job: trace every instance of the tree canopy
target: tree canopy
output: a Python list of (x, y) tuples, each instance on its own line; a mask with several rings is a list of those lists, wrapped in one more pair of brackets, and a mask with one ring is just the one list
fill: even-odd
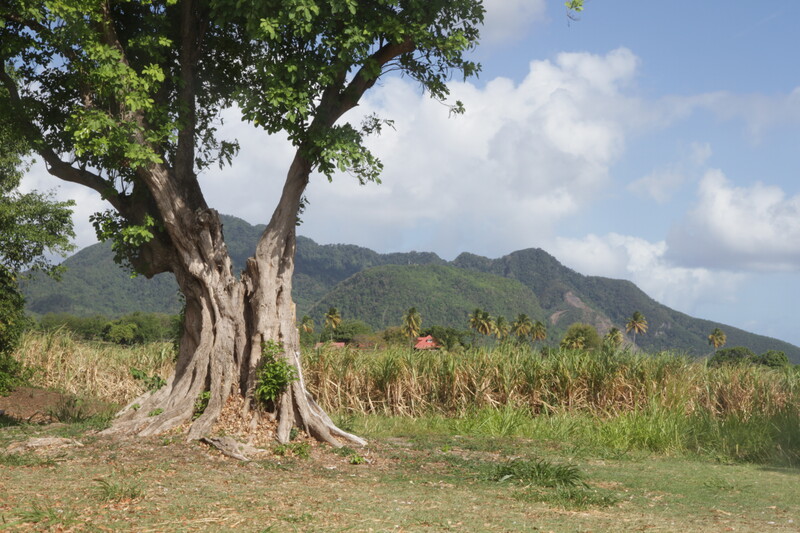
[[(264, 343), (280, 343), (282, 356), (299, 371), (299, 337), (291, 291), (297, 223), (306, 202), (304, 193), (313, 171), (331, 179), (336, 171), (347, 171), (361, 182), (378, 181), (382, 163), (364, 145), (364, 136), (380, 131), (387, 121), (380, 117), (365, 117), (361, 125), (339, 121), (381, 77), (396, 72), (414, 80), (432, 97), (443, 101), (449, 94), (447, 82), (453, 75), (473, 76), (480, 68), (466, 56), (476, 43), (484, 11), (481, 0), (265, 0), (257, 3), (234, 0), (123, 0), (112, 2), (78, 0), (14, 0), (0, 4), (0, 107), (8, 112), (8, 122), (40, 156), (53, 176), (93, 189), (109, 203), (111, 208), (92, 217), (99, 238), (113, 241), (116, 257), (147, 276), (172, 271), (186, 300), (185, 326), (175, 376), (165, 387), (140, 400), (141, 410), (126, 407), (115, 425), (116, 430), (144, 435), (166, 431), (191, 418), (190, 438), (198, 438), (209, 432), (232, 391), (252, 399)], [(296, 149), (274, 212), (240, 276), (235, 275), (218, 212), (208, 206), (197, 177), (209, 165), (230, 163), (238, 148), (235, 140), (221, 139), (216, 131), (224, 110), (238, 108), (244, 119), (267, 131), (286, 135)], [(275, 406), (279, 439), (286, 441), (295, 422), (322, 440), (340, 445), (333, 434), (363, 445), (363, 441), (336, 428), (308, 395), (302, 380), (290, 383)], [(211, 392), (205, 412), (195, 418), (192, 408), (198, 395)], [(451, 111), (462, 112), (461, 102), (451, 102)]]
[(7, 123), (0, 123), (0, 393), (5, 392), (14, 385), (20, 370), (19, 365), (10, 355), (15, 348), (25, 323), (24, 299), (19, 291), (17, 280), (22, 270), (37, 269), (53, 274), (57, 271), (50, 259), (51, 255), (64, 254), (73, 248), (69, 239), (75, 236), (72, 229), (71, 208), (72, 202), (55, 202), (51, 194), (36, 192), (20, 193), (18, 189), (22, 174), (26, 167), (24, 159), (28, 152), (28, 145)]

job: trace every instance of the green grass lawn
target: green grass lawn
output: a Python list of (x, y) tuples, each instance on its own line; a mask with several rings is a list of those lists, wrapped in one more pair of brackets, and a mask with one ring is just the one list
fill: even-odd
[(563, 531), (795, 531), (800, 529), (800, 469), (749, 463), (727, 464), (714, 458), (693, 454), (671, 455), (575, 446), (571, 441), (458, 433), (466, 426), (445, 426), (434, 421), (365, 416), (349, 420), (353, 429), (371, 440), (365, 450), (336, 450), (314, 444), (276, 448), (265, 459), (246, 463), (227, 458), (203, 444), (166, 437), (122, 441), (98, 436), (86, 425), (10, 425), (0, 429), (0, 449), (39, 436), (68, 436), (83, 444), (39, 453), (0, 453), (0, 530), (23, 531)]

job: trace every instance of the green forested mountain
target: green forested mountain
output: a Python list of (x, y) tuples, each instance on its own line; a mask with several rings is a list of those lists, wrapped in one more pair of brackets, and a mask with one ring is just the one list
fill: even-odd
[(545, 313), (539, 305), (536, 295), (527, 287), (518, 281), (484, 273), (471, 272), (451, 266), (439, 265), (414, 265), (410, 266), (388, 265), (367, 269), (338, 284), (308, 311), (317, 324), (322, 324), (324, 315), (330, 307), (336, 307), (344, 318), (355, 318), (381, 329), (401, 323), (403, 314), (411, 307), (416, 307), (423, 318), (423, 326), (434, 324), (466, 329), (468, 316), (476, 307), (490, 310), (494, 316), (501, 315), (512, 321), (517, 314), (525, 313), (535, 320), (545, 320)]
[(136, 311), (178, 313), (181, 307), (177, 286), (172, 275), (161, 274), (150, 280), (140, 276), (132, 278), (131, 273), (124, 270), (114, 263), (110, 243), (102, 243), (87, 247), (65, 260), (63, 266), (67, 268), (59, 282), (38, 273), (29, 280), (21, 281), (22, 291), (26, 298), (26, 308), (35, 314), (44, 314), (50, 312), (64, 312), (82, 316), (101, 314), (112, 318)]
[(454, 260), (453, 265), (466, 269), (491, 273), (518, 280), (527, 286), (537, 295), (542, 306), (549, 314), (549, 325), (565, 327), (577, 321), (593, 324), (602, 334), (613, 326), (622, 330), (635, 310), (645, 314), (649, 328), (646, 334), (637, 336), (636, 342), (639, 347), (652, 351), (673, 349), (701, 355), (711, 352), (707, 338), (712, 329), (719, 327), (727, 334), (727, 346), (745, 345), (758, 354), (770, 349), (783, 351), (795, 362), (800, 363), (800, 348), (779, 340), (755, 334), (730, 326), (692, 317), (664, 306), (648, 296), (630, 281), (582, 275), (562, 265), (552, 256), (540, 249), (527, 249), (493, 260), (464, 253)]
[[(433, 253), (404, 253), (382, 254), (354, 245), (320, 245), (305, 237), (298, 237), (294, 291), (298, 315), (309, 314), (320, 324), (322, 315), (332, 306), (340, 310), (344, 318), (361, 320), (377, 328), (400, 324), (403, 312), (414, 305), (422, 313), (424, 325), (438, 324), (467, 328), (467, 314), (477, 307), (512, 321), (520, 312), (547, 324), (550, 342), (556, 341), (569, 325), (575, 322), (591, 323), (603, 333), (613, 326), (622, 329), (633, 312), (638, 310), (646, 316), (649, 326), (647, 334), (637, 336), (637, 345), (648, 350), (676, 349), (699, 355), (710, 353), (706, 337), (717, 326), (727, 334), (727, 346), (744, 345), (759, 354), (769, 349), (784, 351), (793, 362), (800, 363), (800, 348), (778, 340), (749, 333), (729, 326), (691, 317), (659, 304), (630, 282), (582, 275), (560, 264), (554, 257), (539, 249), (521, 250), (495, 260), (465, 253), (449, 263)], [(160, 275), (151, 280), (134, 278), (114, 264), (109, 244), (97, 244), (84, 249), (65, 261), (66, 272), (61, 283), (39, 275), (22, 284), (28, 307), (32, 313), (65, 312), (81, 315), (103, 314), (112, 317), (136, 311), (176, 313), (181, 307), (177, 287), (171, 275)], [(236, 268), (241, 269), (265, 226), (253, 226), (239, 219), (225, 216), (223, 220), (227, 243)]]

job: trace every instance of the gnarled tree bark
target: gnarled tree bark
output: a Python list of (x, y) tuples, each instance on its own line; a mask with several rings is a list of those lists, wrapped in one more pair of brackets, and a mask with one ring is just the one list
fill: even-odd
[[(165, 226), (175, 246), (173, 271), (186, 301), (184, 330), (174, 376), (158, 391), (142, 395), (123, 409), (108, 432), (147, 436), (164, 432), (191, 421), (187, 438), (198, 439), (208, 435), (230, 395), (239, 394), (245, 398), (243, 417), (256, 419), (264, 407), (257, 405), (253, 393), (256, 386), (256, 374), (262, 358), (262, 343), (270, 339), (283, 346), (283, 355), (296, 372), (298, 379), (291, 383), (276, 402), (274, 416), (278, 421), (277, 439), (282, 442), (288, 442), (292, 427), (297, 426), (316, 439), (339, 447), (345, 442), (365, 446), (365, 441), (338, 428), (308, 393), (303, 375), (295, 308), (291, 295), (296, 243), (296, 223), (301, 197), (308, 182), (309, 164), (298, 155), (290, 168), (279, 203), (240, 279), (234, 277), (232, 262), (225, 248), (222, 225), (216, 212), (208, 208), (191, 213), (175, 213), (174, 206)], [(207, 390), (210, 394), (207, 407), (197, 419), (192, 421), (197, 400)]]

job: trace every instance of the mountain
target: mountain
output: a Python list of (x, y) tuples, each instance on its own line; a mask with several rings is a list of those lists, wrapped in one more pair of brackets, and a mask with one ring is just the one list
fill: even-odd
[[(338, 307), (344, 318), (359, 319), (379, 329), (400, 323), (403, 312), (414, 305), (421, 313), (424, 325), (436, 324), (467, 328), (467, 316), (476, 306), (512, 321), (520, 312), (547, 323), (550, 340), (558, 339), (570, 324), (577, 322), (591, 323), (602, 333), (614, 326), (621, 329), (635, 310), (642, 312), (650, 323), (648, 333), (637, 337), (637, 345), (651, 351), (674, 349), (698, 355), (708, 354), (707, 335), (717, 326), (727, 334), (727, 346), (745, 345), (758, 354), (770, 349), (784, 351), (793, 362), (800, 363), (800, 347), (707, 320), (697, 319), (659, 304), (630, 282), (580, 274), (560, 264), (557, 259), (540, 249), (524, 249), (494, 260), (465, 252), (449, 263), (433, 253), (418, 252), (383, 254), (355, 245), (320, 245), (305, 237), (298, 237), (293, 293), (299, 315), (310, 314), (319, 325), (329, 306)], [(85, 248), (62, 263), (67, 268), (61, 283), (37, 274), (21, 284), (30, 311), (39, 315), (51, 312), (65, 312), (81, 315), (101, 314), (114, 317), (135, 311), (178, 313), (181, 303), (173, 276), (165, 273), (150, 280), (131, 276), (114, 264), (109, 244), (103, 243)], [(223, 216), (224, 230), (234, 267), (241, 270), (264, 228), (233, 217)]]
[(630, 281), (582, 275), (562, 265), (551, 255), (541, 249), (528, 249), (515, 252), (501, 258), (492, 260), (469, 254), (462, 254), (454, 260), (453, 265), (465, 269), (494, 274), (521, 281), (537, 295), (541, 304), (548, 312), (550, 325), (566, 327), (576, 321), (593, 324), (602, 334), (613, 326), (622, 330), (634, 311), (640, 311), (646, 317), (649, 328), (647, 334), (637, 336), (637, 345), (649, 351), (674, 350), (684, 351), (696, 355), (709, 353), (707, 336), (717, 326), (727, 334), (727, 346), (746, 346), (758, 354), (771, 349), (784, 351), (791, 360), (800, 364), (800, 348), (779, 340), (755, 334), (730, 326), (706, 320), (694, 318), (663, 305), (648, 296)]
[(370, 268), (358, 273), (338, 284), (307, 312), (319, 324), (323, 323), (325, 314), (330, 307), (336, 307), (344, 318), (356, 318), (381, 329), (401, 323), (403, 316), (410, 307), (416, 307), (423, 318), (423, 325), (438, 324), (466, 329), (468, 315), (477, 307), (491, 310), (495, 316), (501, 315), (511, 319), (520, 313), (526, 313), (533, 319), (544, 319), (545, 313), (533, 291), (519, 281), (489, 274), (469, 271), (448, 265), (431, 264), (407, 266), (391, 265)]

